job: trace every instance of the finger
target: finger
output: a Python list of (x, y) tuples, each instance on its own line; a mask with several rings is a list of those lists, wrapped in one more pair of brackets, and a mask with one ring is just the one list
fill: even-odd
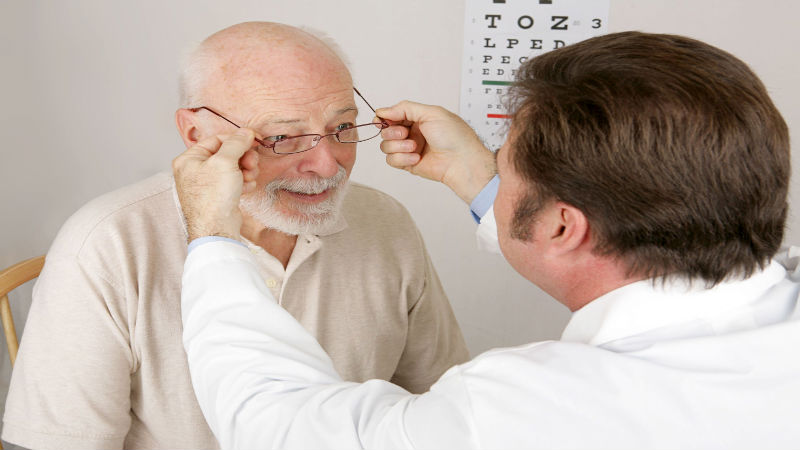
[(411, 153), (416, 151), (418, 147), (417, 143), (413, 140), (393, 140), (391, 141), (382, 141), (380, 145), (380, 149), (386, 154), (399, 153)]
[(376, 125), (377, 127), (381, 127), (385, 124), (388, 124), (392, 121), (389, 121), (383, 118), (376, 115), (377, 116), (374, 116), (371, 122), (372, 123)]
[(257, 169), (256, 170), (252, 170), (242, 169), (242, 173), (243, 179), (244, 182), (255, 181), (257, 180), (258, 176), (259, 173)]
[(258, 153), (253, 149), (249, 149), (242, 157), (239, 161), (239, 167), (242, 172), (244, 184), (243, 189), (243, 193), (245, 188), (251, 181), (254, 182), (258, 177), (259, 172), (258, 159)]
[(215, 155), (219, 159), (225, 161), (225, 164), (237, 168), (239, 167), (239, 161), (247, 151), (251, 149), (255, 144), (253, 131), (245, 128), (240, 128), (232, 135), (226, 139), (224, 141)]
[(400, 122), (404, 121), (417, 122), (424, 119), (427, 115), (431, 113), (433, 106), (404, 100), (391, 107), (381, 108), (375, 111), (377, 116), (394, 122)]
[(252, 181), (257, 181), (258, 173), (253, 171), (244, 170), (242, 171), (243, 177), (243, 181), (246, 183)]
[(257, 182), (255, 180), (251, 180), (249, 181), (245, 181), (243, 184), (242, 193), (244, 194), (252, 192), (256, 190), (257, 186)]
[(184, 154), (188, 156), (193, 156), (200, 157), (205, 160), (218, 151), (223, 142), (216, 136), (212, 135), (202, 139), (186, 150)]
[(400, 139), (398, 140), (406, 139), (409, 133), (409, 128), (405, 126), (399, 126), (395, 125), (384, 129), (381, 132), (381, 138), (385, 140), (393, 140)]
[(208, 160), (221, 146), (221, 141), (215, 136), (209, 136), (197, 142), (172, 160), (173, 175), (177, 175), (193, 164), (201, 164)]
[(250, 181), (256, 180), (258, 177), (259, 172), (257, 168), (253, 169), (243, 169), (242, 167), (241, 172), (242, 170), (243, 181), (247, 182)]
[(407, 127), (412, 126), (413, 122), (407, 120), (395, 121), (376, 116), (373, 120), (373, 122), (378, 123), (386, 123), (390, 125), (391, 126), (403, 126)]
[(386, 160), (387, 164), (395, 168), (409, 170), (420, 161), (420, 155), (417, 153), (395, 153), (386, 155)]
[(257, 168), (259, 160), (259, 156), (257, 151), (251, 148), (241, 157), (239, 161), (239, 165), (242, 170), (253, 170)]

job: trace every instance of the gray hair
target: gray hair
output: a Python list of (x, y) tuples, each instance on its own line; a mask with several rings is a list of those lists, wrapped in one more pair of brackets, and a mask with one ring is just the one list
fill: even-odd
[(193, 45), (193, 49), (185, 53), (182, 59), (178, 85), (179, 93), (179, 104), (181, 108), (192, 108), (202, 106), (203, 102), (200, 97), (206, 80), (209, 76), (209, 72), (215, 67), (216, 54), (201, 42)]

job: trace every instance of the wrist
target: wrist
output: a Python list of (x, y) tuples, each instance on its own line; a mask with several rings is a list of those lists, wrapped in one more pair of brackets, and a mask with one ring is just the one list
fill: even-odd
[(497, 173), (496, 161), (493, 154), (489, 150), (484, 148), (476, 157), (454, 170), (451, 175), (445, 178), (444, 183), (453, 190), (456, 195), (468, 204), (471, 204), (475, 198), (492, 179)]
[(209, 236), (217, 236), (237, 240), (241, 240), (240, 233), (240, 228), (236, 220), (230, 221), (221, 220), (214, 222), (205, 222), (201, 220), (193, 220), (187, 216), (187, 227), (188, 241), (190, 242), (196, 239)]
[(191, 242), (195, 240), (200, 238), (213, 236), (227, 238), (239, 241), (241, 241), (240, 235), (236, 234), (229, 233), (224, 231), (217, 231), (198, 229), (190, 227), (187, 228), (188, 236), (188, 242)]

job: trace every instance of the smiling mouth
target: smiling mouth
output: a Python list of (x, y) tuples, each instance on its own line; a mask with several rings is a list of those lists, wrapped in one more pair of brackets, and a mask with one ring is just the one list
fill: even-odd
[(332, 189), (327, 189), (319, 193), (315, 194), (310, 194), (297, 192), (284, 189), (281, 189), (281, 191), (290, 197), (296, 200), (307, 203), (318, 203), (325, 200), (330, 196)]

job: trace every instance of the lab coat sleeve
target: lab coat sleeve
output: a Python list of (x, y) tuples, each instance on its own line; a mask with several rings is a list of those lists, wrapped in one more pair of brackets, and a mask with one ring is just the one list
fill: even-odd
[(476, 231), (476, 237), (478, 249), (487, 252), (500, 254), (501, 252), (499, 245), (497, 227), (492, 205), (483, 216)]
[(371, 380), (361, 384), (342, 381), (329, 357), (313, 337), (290, 315), (277, 304), (264, 284), (247, 249), (232, 243), (219, 241), (202, 244), (189, 254), (184, 268), (182, 298), (183, 338), (194, 388), (203, 413), (223, 449), (285, 448), (430, 448), (447, 443), (449, 448), (472, 448), (477, 445), (467, 418), (468, 400), (455, 368), (445, 375), (449, 380), (420, 397), (384, 380)]

